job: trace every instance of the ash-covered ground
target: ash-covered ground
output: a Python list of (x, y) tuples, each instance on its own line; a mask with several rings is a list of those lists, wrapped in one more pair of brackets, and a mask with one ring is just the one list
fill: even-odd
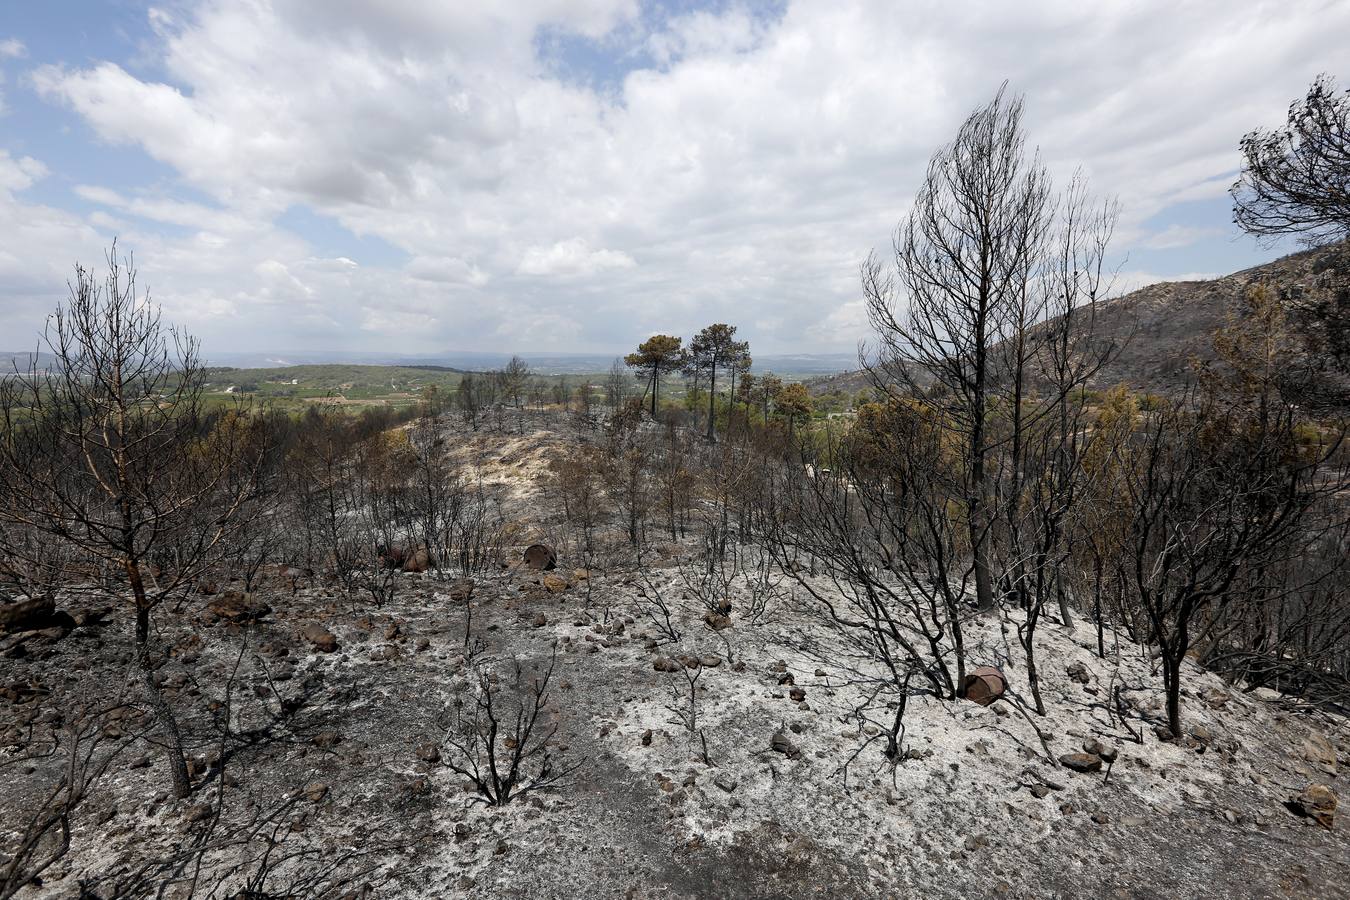
[[(328, 585), (273, 573), (245, 598), (225, 583), (155, 613), (161, 682), (182, 722), (195, 782), (190, 799), (172, 800), (152, 721), (137, 700), (126, 611), (99, 590), (72, 591), (63, 604), (77, 625), (66, 633), (4, 636), (0, 703), (0, 825), (11, 843), (71, 764), (65, 751), (88, 709), (111, 709), (93, 755), (108, 764), (69, 823), (71, 851), (17, 897), (146, 896), (276, 896), (563, 898), (815, 897), (1350, 897), (1350, 851), (1345, 822), (1326, 827), (1286, 805), (1315, 783), (1344, 794), (1345, 722), (1265, 691), (1245, 692), (1189, 665), (1183, 699), (1188, 734), (1163, 742), (1162, 682), (1146, 651), (1108, 631), (1100, 658), (1095, 627), (1043, 624), (1038, 651), (1048, 715), (917, 695), (908, 700), (898, 761), (884, 756), (885, 703), (865, 704), (865, 687), (829, 666), (832, 638), (792, 579), (779, 579), (756, 623), (745, 614), (748, 596), (732, 596), (731, 627), (713, 628), (679, 564), (687, 545), (659, 545), (644, 563), (585, 569), (564, 551), (551, 572), (518, 565), (469, 583), (429, 573), (401, 575), (392, 599), (378, 607)], [(533, 678), (553, 667), (539, 733), (553, 729), (550, 766), (565, 777), (502, 807), (485, 805), (461, 773), (446, 738), (481, 669), (508, 685), (513, 660)], [(559, 530), (539, 485), (552, 434), (540, 433), (497, 455), (491, 478), (511, 491), (523, 545)], [(1015, 641), (1016, 613), (980, 618), (972, 609), (966, 629), (970, 660), (1002, 666), (1014, 695), (1029, 696)], [(1059, 759), (1089, 749), (1115, 762), (1091, 772), (1073, 771)], [(672, 610), (670, 642), (656, 598)]]

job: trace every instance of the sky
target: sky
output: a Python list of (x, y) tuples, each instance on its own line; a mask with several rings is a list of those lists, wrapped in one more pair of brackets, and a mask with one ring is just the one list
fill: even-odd
[(1281, 124), (1286, 108), (1324, 70), (1350, 83), (1350, 3), (1343, 0), (1035, 0), (823, 0), (759, 3), (623, 0), (528, 0), (432, 3), (411, 0), (0, 0), (0, 350), (26, 350), (65, 293), (76, 261), (100, 267), (114, 237), (167, 319), (201, 337), (206, 353), (293, 349), (429, 354), (439, 351), (625, 351), (654, 331), (687, 335), (710, 322), (731, 322), (760, 353), (841, 352), (868, 335), (857, 268), (872, 248), (886, 251), (934, 152), (1005, 81), (1026, 99), (1028, 139), (1061, 184), (1080, 168), (1098, 196), (1119, 198), (1121, 216), (1112, 246), (1119, 291), (1156, 281), (1227, 274), (1297, 248), (1261, 245), (1232, 226), (1227, 190), (1239, 170), (1238, 141), (1251, 128)]

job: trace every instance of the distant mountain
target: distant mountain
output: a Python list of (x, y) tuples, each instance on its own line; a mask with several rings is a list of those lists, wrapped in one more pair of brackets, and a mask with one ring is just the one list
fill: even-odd
[[(29, 370), (35, 354), (33, 350), (26, 351), (0, 351), (0, 374), (11, 373), (16, 369), (20, 372), (25, 372)], [(51, 359), (50, 354), (44, 353), (36, 353), (38, 368), (46, 369)]]

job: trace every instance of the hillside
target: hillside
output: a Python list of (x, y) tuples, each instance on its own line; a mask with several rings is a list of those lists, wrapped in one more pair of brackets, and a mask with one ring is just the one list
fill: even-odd
[[(1097, 374), (1092, 386), (1102, 389), (1122, 382), (1136, 389), (1164, 393), (1176, 390), (1189, 382), (1195, 361), (1213, 360), (1213, 335), (1231, 312), (1236, 312), (1249, 287), (1263, 283), (1276, 291), (1294, 320), (1320, 305), (1330, 305), (1342, 319), (1350, 308), (1350, 241), (1297, 253), (1216, 279), (1151, 284), (1110, 301), (1099, 310), (1094, 325), (1097, 335), (1120, 348), (1112, 361)], [(867, 374), (859, 370), (809, 379), (807, 383), (814, 395), (837, 393), (857, 394), (872, 385)]]
[(1249, 288), (1262, 283), (1276, 290), (1293, 316), (1322, 302), (1350, 304), (1350, 243), (1345, 242), (1294, 254), (1261, 265), (1209, 281), (1161, 282), (1140, 289), (1107, 303), (1097, 315), (1096, 332), (1121, 347), (1117, 356), (1094, 380), (1099, 387), (1123, 382), (1137, 388), (1164, 392), (1178, 388), (1188, 380), (1194, 360), (1213, 359), (1212, 336), (1230, 312), (1235, 311)]
[[(125, 740), (72, 829), (72, 852), (21, 897), (133, 896), (184, 866), (221, 885), (248, 873), (278, 887), (268, 896), (705, 898), (720, 897), (1330, 897), (1350, 882), (1350, 832), (1294, 814), (1286, 802), (1317, 782), (1342, 792), (1350, 735), (1343, 720), (1270, 690), (1246, 690), (1186, 663), (1186, 736), (1163, 737), (1159, 674), (1147, 655), (1108, 628), (1101, 654), (1090, 623), (1041, 631), (1048, 716), (1033, 720), (1014, 706), (912, 696), (896, 762), (884, 759), (877, 734), (889, 717), (842, 665), (851, 652), (820, 626), (819, 610), (777, 577), (762, 618), (750, 616), (754, 582), (738, 577), (731, 586), (734, 624), (713, 630), (687, 579), (697, 540), (661, 542), (645, 570), (587, 568), (581, 554), (561, 552), (552, 572), (531, 571), (513, 545), (510, 565), (463, 582), (426, 573), (393, 573), (398, 588), (379, 606), (358, 604), (284, 566), (267, 566), (252, 593), (240, 582), (202, 585), (203, 595), (158, 613), (167, 652), (156, 674), (184, 715), (196, 788), (194, 798), (177, 802), (164, 790), (143, 715), (132, 710), (117, 720)], [(552, 674), (547, 728), (556, 730), (560, 783), (500, 808), (478, 802), (470, 778), (451, 769), (454, 718), (483, 664), (508, 679), (512, 661)], [(130, 643), (129, 624), (96, 596), (72, 590), (61, 599), (78, 624), (64, 636), (32, 631), (5, 638), (8, 700), (0, 700), (0, 733), (11, 746), (48, 738), (61, 720), (56, 712), (117, 683)], [(550, 506), (545, 464), (579, 437), (541, 414), (511, 437), (449, 425), (446, 443), (499, 494), (520, 545), (567, 530)], [(985, 620), (966, 610), (967, 646), (975, 662), (1001, 661), (1016, 694), (1027, 695), (1026, 670), (1009, 656), (1008, 635), (1022, 614)], [(16, 828), (62, 760), (53, 752), (0, 780), (0, 828)], [(1089, 747), (1114, 762), (1078, 772), (1063, 760)], [(269, 834), (274, 861), (246, 856), (253, 833)], [(100, 677), (76, 688), (63, 681), (76, 666)]]

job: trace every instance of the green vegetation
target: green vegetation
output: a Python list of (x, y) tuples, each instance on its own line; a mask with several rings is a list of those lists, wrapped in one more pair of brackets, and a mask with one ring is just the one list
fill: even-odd
[(360, 409), (372, 407), (410, 408), (421, 400), (424, 392), (432, 389), (446, 395), (454, 393), (463, 374), (457, 370), (427, 366), (328, 365), (302, 365), (261, 369), (245, 369), (226, 367), (208, 368), (205, 373), (205, 398), (209, 404), (225, 403), (241, 396), (263, 401), (281, 411), (300, 411), (316, 402)]

